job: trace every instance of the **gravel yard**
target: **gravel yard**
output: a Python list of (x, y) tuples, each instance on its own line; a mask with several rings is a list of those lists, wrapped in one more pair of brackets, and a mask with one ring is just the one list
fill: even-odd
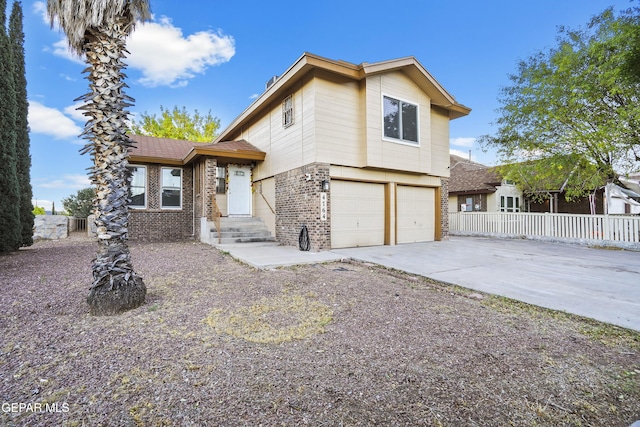
[(114, 317), (90, 317), (85, 300), (91, 280), (90, 262), (98, 245), (85, 238), (74, 237), (61, 241), (39, 241), (33, 246), (0, 258), (0, 426), (244, 426), (307, 425), (318, 426), (628, 426), (640, 417), (640, 333), (455, 287), (363, 263), (330, 263), (262, 271), (242, 264), (212, 247), (196, 242), (130, 244), (135, 268), (148, 286), (147, 303), (141, 307)]

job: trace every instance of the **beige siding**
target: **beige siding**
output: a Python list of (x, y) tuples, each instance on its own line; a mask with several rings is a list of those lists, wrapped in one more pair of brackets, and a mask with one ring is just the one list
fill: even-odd
[[(424, 173), (431, 173), (431, 109), (430, 98), (415, 85), (411, 79), (401, 72), (394, 72), (386, 74), (367, 78), (366, 87), (366, 104), (367, 108), (366, 123), (366, 132), (367, 166)], [(413, 103), (418, 105), (419, 115), (419, 134), (420, 146), (414, 146), (384, 139), (382, 125), (383, 120), (382, 109), (382, 99), (383, 95)]]
[[(266, 113), (255, 119), (238, 133), (230, 135), (230, 139), (244, 139), (266, 153), (265, 161), (259, 163), (254, 170), (254, 180), (260, 180), (304, 165), (314, 161), (315, 151), (315, 124), (314, 120), (315, 110), (315, 91), (313, 77), (310, 75), (305, 77), (276, 101), (270, 104)], [(289, 95), (293, 95), (294, 111), (294, 123), (290, 126), (285, 128), (282, 124), (282, 101)]]
[(432, 125), (431, 132), (431, 149), (432, 153), (431, 162), (431, 173), (438, 176), (449, 177), (450, 173), (449, 164), (450, 166), (449, 120), (448, 115), (445, 110), (433, 109), (431, 113), (431, 121)]
[(449, 213), (456, 212), (458, 212), (460, 208), (458, 205), (458, 196), (456, 195), (454, 196), (449, 196), (448, 201), (448, 209)]
[(349, 79), (324, 73), (317, 73), (315, 78), (316, 138), (317, 149), (315, 161), (319, 162), (339, 164), (359, 167), (364, 165), (364, 147), (362, 135), (360, 87), (359, 82)]
[(440, 178), (433, 176), (410, 174), (392, 171), (385, 171), (347, 167), (334, 165), (330, 166), (330, 175), (332, 179), (342, 179), (368, 181), (375, 182), (394, 183), (420, 186), (437, 187), (441, 186)]
[(404, 186), (398, 185), (397, 190), (396, 202), (397, 204), (397, 244), (417, 242), (434, 241), (435, 229), (435, 190), (432, 188), (427, 188)]
[(276, 219), (272, 209), (275, 209), (275, 178), (270, 178), (254, 183), (255, 191), (253, 195), (254, 216), (261, 218), (266, 225), (272, 235), (275, 236)]

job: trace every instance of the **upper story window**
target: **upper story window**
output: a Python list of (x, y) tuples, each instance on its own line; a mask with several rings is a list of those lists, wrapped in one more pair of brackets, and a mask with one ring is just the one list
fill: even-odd
[(418, 105), (396, 99), (387, 96), (383, 96), (383, 117), (384, 137), (393, 139), (412, 144), (419, 145), (418, 126)]
[(146, 209), (146, 180), (147, 182), (146, 166), (141, 166), (131, 165), (126, 168), (132, 173), (131, 183), (129, 189), (129, 197), (130, 201), (129, 206), (131, 208)]
[(284, 128), (291, 126), (294, 122), (294, 115), (293, 100), (292, 95), (290, 95), (284, 99), (282, 103), (282, 123)]
[(181, 208), (182, 192), (182, 169), (178, 168), (161, 168), (161, 208), (177, 209)]

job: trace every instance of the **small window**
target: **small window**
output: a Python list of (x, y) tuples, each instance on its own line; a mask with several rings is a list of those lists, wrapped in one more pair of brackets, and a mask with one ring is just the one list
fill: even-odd
[(146, 208), (146, 166), (128, 166), (127, 168), (131, 173), (131, 180), (129, 188), (129, 208), (142, 209)]
[(291, 95), (290, 95), (282, 101), (282, 123), (284, 128), (291, 126), (294, 122), (294, 118), (293, 99)]
[(161, 177), (162, 196), (161, 197), (161, 207), (170, 209), (181, 208), (182, 176), (182, 169), (176, 168), (162, 168)]
[(226, 168), (224, 167), (217, 167), (216, 170), (216, 193), (221, 194), (227, 193), (226, 192)]
[(383, 96), (383, 117), (384, 137), (398, 140), (404, 142), (417, 145), (419, 141), (418, 128), (418, 106), (414, 104), (403, 101), (386, 96)]

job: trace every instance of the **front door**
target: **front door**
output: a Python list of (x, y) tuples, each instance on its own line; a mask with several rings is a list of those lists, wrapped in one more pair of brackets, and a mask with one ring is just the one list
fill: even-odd
[(231, 165), (228, 168), (228, 184), (227, 193), (228, 215), (233, 216), (251, 216), (251, 166)]

